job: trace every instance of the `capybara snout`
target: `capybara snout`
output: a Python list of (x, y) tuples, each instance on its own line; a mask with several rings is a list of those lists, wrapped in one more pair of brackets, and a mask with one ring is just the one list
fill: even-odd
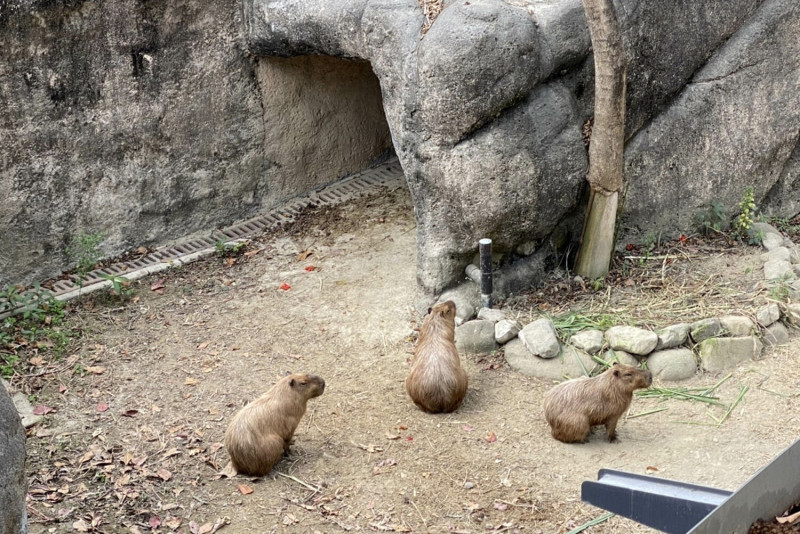
[(321, 377), (314, 375), (293, 375), (295, 376), (289, 380), (289, 387), (303, 393), (306, 400), (317, 397), (323, 394), (325, 387), (325, 381)]

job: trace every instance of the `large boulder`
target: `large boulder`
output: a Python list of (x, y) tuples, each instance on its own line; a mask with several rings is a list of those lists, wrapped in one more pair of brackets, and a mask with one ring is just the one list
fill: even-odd
[(7, 534), (23, 534), (27, 532), (26, 495), (25, 460), (25, 431), (14, 404), (4, 386), (0, 383), (0, 459), (0, 525), (0, 533)]

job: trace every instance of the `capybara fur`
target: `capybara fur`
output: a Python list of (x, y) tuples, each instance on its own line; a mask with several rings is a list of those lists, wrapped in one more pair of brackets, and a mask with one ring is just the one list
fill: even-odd
[(288, 454), (290, 441), (306, 409), (307, 401), (322, 394), (325, 387), (325, 381), (318, 376), (303, 374), (292, 374), (281, 379), (269, 390), (240, 410), (233, 418), (226, 432), (225, 443), (233, 467), (239, 474), (258, 476), (266, 475), (284, 453)]
[(634, 390), (648, 387), (652, 382), (652, 373), (637, 367), (615, 363), (602, 374), (592, 378), (580, 378), (566, 381), (556, 386), (546, 393), (544, 400), (544, 413), (554, 438), (565, 443), (585, 442), (592, 425), (605, 425), (608, 439), (611, 443), (616, 440), (616, 426), (619, 419), (630, 405)]
[(448, 413), (457, 409), (465, 397), (468, 385), (468, 376), (461, 366), (454, 339), (456, 307), (451, 300), (434, 306), (424, 320), (420, 332), (410, 372), (406, 380), (406, 390), (417, 407), (428, 413)]

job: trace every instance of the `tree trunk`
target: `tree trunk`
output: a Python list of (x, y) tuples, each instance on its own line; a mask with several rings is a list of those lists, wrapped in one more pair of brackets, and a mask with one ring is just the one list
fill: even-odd
[(590, 140), (588, 181), (592, 188), (575, 269), (577, 274), (590, 279), (605, 277), (608, 272), (613, 250), (617, 209), (623, 186), (623, 166), (626, 65), (620, 30), (612, 0), (582, 0), (585, 11), (593, 48), (595, 71), (595, 90), (594, 123)]

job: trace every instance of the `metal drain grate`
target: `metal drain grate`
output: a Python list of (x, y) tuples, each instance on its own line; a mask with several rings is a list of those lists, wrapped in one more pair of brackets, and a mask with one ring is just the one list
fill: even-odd
[[(378, 166), (347, 177), (320, 190), (312, 192), (306, 196), (293, 199), (271, 211), (220, 230), (215, 230), (207, 237), (201, 237), (160, 249), (135, 260), (116, 263), (90, 272), (84, 277), (82, 286), (77, 275), (71, 275), (69, 279), (56, 281), (47, 292), (59, 300), (65, 300), (113, 285), (105, 276), (122, 276), (131, 281), (166, 269), (172, 266), (191, 262), (214, 253), (217, 244), (240, 240), (294, 221), (301, 211), (309, 206), (331, 206), (343, 203), (363, 195), (379, 193), (382, 189), (393, 189), (406, 186), (402, 168), (396, 158)], [(6, 301), (0, 298), (0, 319), (16, 313), (20, 309), (9, 309)]]

